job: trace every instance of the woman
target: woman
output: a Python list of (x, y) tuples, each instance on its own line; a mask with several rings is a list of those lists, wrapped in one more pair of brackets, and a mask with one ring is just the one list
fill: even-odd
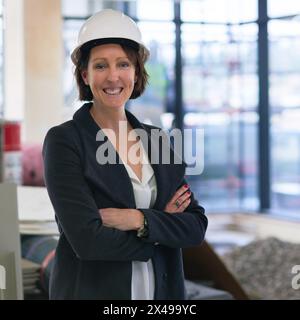
[[(78, 45), (72, 53), (80, 99), (92, 101), (83, 105), (74, 115), (73, 119), (50, 129), (45, 138), (43, 150), (46, 186), (56, 214), (56, 219), (60, 232), (50, 284), (50, 299), (185, 299), (181, 248), (198, 244), (203, 240), (207, 225), (204, 209), (197, 204), (184, 179), (185, 163), (175, 164), (175, 154), (163, 136), (154, 143), (150, 132), (158, 128), (139, 122), (125, 107), (126, 102), (141, 95), (145, 88), (147, 77), (144, 64), (148, 56), (148, 51), (141, 41), (140, 31), (134, 21), (120, 12), (106, 9), (88, 19), (79, 33)], [(164, 165), (160, 150), (169, 151), (173, 162)], [(157, 161), (153, 163), (148, 160), (156, 157)]]

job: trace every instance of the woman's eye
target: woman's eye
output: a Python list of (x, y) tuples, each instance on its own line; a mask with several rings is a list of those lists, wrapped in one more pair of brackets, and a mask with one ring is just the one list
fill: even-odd
[(130, 66), (131, 65), (127, 62), (121, 62), (120, 65), (122, 68), (126, 68)]
[(105, 65), (103, 64), (99, 64), (95, 65), (95, 68), (98, 69), (104, 69), (105, 67)]

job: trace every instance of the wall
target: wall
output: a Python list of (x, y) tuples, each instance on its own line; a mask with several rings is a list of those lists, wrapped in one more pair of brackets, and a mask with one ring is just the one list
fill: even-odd
[(47, 131), (52, 126), (62, 122), (63, 98), (62, 83), (63, 61), (62, 24), (60, 0), (10, 0), (5, 2), (5, 30), (4, 34), (5, 40), (4, 56), (5, 82), (5, 118), (10, 119), (22, 119), (23, 141), (30, 142), (42, 142)]

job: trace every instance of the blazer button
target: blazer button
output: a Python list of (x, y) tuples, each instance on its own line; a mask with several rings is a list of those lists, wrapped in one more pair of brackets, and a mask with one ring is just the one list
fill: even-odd
[(163, 280), (167, 280), (167, 276), (168, 277), (167, 273), (163, 273)]

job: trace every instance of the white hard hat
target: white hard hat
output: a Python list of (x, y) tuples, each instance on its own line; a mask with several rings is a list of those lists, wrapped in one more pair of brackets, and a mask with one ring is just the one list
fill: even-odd
[(77, 44), (70, 57), (75, 65), (78, 60), (78, 54), (82, 45), (90, 44), (94, 46), (98, 44), (111, 43), (116, 43), (132, 45), (138, 49), (142, 50), (145, 57), (149, 55), (149, 51), (142, 41), (141, 33), (136, 23), (129, 17), (122, 12), (110, 9), (105, 9), (93, 15), (84, 23), (79, 32)]

